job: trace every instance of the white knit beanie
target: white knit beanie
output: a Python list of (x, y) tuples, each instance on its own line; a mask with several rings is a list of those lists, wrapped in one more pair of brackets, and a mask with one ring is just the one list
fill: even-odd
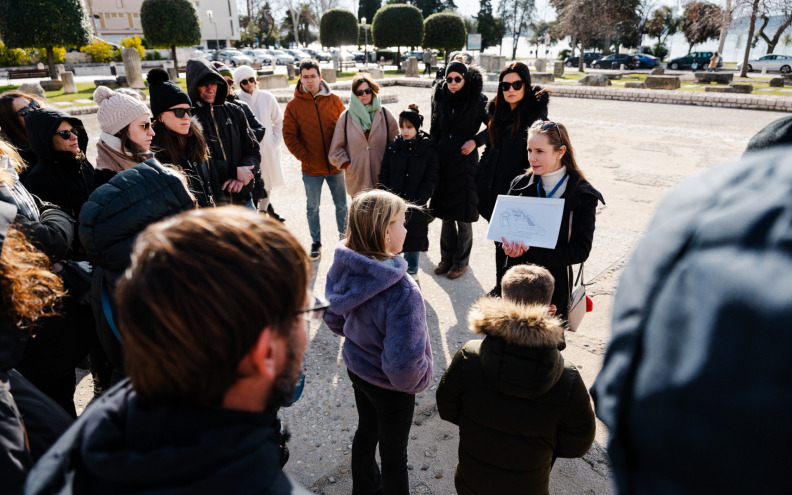
[(94, 102), (99, 105), (97, 116), (101, 130), (107, 134), (114, 135), (130, 124), (133, 121), (143, 115), (150, 115), (149, 109), (143, 101), (128, 95), (116, 92), (105, 86), (98, 86), (93, 95)]
[(257, 77), (257, 74), (255, 70), (248, 66), (241, 66), (234, 70), (233, 75), (234, 80), (237, 86), (241, 88), (240, 83), (243, 79), (246, 79), (250, 77)]

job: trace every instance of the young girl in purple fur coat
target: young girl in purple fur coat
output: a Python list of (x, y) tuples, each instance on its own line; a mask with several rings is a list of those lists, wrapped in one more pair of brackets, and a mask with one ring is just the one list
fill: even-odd
[[(417, 284), (407, 273), (407, 262), (396, 253), (401, 252), (406, 234), (405, 216), (408, 206), (401, 198), (389, 192), (374, 190), (356, 196), (350, 207), (346, 239), (339, 243), (327, 276), (326, 293), (330, 306), (325, 316), (325, 322), (334, 333), (346, 337), (343, 348), (343, 355), (354, 390), (359, 420), (352, 447), (353, 495), (388, 494), (410, 494), (407, 470), (407, 444), (415, 403), (415, 394), (425, 389), (431, 381), (433, 369), (432, 356), (426, 323), (424, 302)], [(375, 453), (378, 442), (382, 467), (381, 471), (376, 462)]]

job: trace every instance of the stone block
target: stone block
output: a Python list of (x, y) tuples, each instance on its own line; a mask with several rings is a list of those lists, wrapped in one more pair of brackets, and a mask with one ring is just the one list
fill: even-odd
[(565, 69), (565, 65), (563, 61), (554, 61), (553, 64), (553, 73), (554, 77), (563, 77)]
[(63, 83), (63, 94), (73, 94), (77, 92), (76, 84), (74, 80), (74, 76), (72, 72), (68, 71), (61, 72), (61, 80)]
[(665, 89), (670, 90), (679, 89), (681, 86), (680, 76), (648, 76), (645, 80), (646, 87), (650, 89)]
[(489, 54), (481, 54), (479, 57), (479, 62), (478, 64), (485, 73), (493, 72), (492, 69), (492, 63), (493, 55)]
[(607, 77), (608, 79), (613, 80), (621, 80), (622, 78), (622, 73), (618, 72), (604, 72), (600, 74), (603, 75)]
[(337, 71), (333, 69), (329, 68), (322, 68), (321, 71), (322, 78), (325, 82), (329, 84), (337, 82)]
[(647, 87), (645, 83), (640, 81), (627, 81), (624, 86), (625, 88), (640, 89), (646, 89)]
[(732, 88), (734, 93), (748, 94), (752, 93), (754, 87), (750, 84), (743, 84), (733, 83), (728, 86)]
[(771, 78), (769, 82), (769, 86), (772, 87), (783, 87), (784, 85), (784, 79), (779, 77), (780, 78)]
[(418, 66), (418, 61), (416, 57), (409, 57), (406, 62), (405, 77), (420, 77), (420, 72)]
[(498, 82), (499, 80), (499, 73), (495, 73), (493, 72), (491, 73), (487, 73), (486, 76), (486, 81), (489, 82)]
[(733, 88), (729, 86), (708, 86), (710, 87), (705, 87), (705, 92), (722, 93), (733, 93), (735, 92)]
[(178, 72), (176, 68), (172, 67), (168, 67), (166, 70), (169, 76), (169, 79), (174, 82), (178, 82)]
[(664, 68), (660, 67), (655, 67), (650, 71), (649, 75), (664, 75), (665, 73)]
[(286, 75), (280, 74), (273, 74), (271, 75), (265, 75), (257, 77), (257, 84), (258, 88), (264, 90), (282, 88), (288, 88), (289, 84)]
[(698, 83), (709, 84), (713, 82), (719, 84), (728, 84), (732, 82), (734, 74), (733, 73), (717, 72), (696, 72), (695, 77)]
[(382, 79), (385, 77), (385, 73), (383, 69), (375, 68), (374, 68), (369, 71), (371, 73), (372, 79)]
[(94, 81), (96, 87), (103, 86), (105, 86), (109, 88), (114, 89), (119, 87), (119, 85), (116, 79), (98, 79)]
[[(288, 79), (292, 79), (296, 77), (297, 77), (296, 69), (295, 68), (293, 64), (291, 64), (287, 63), (286, 66)], [(327, 81), (323, 73), (323, 79), (325, 79), (328, 83), (331, 81)], [(335, 82), (335, 75), (333, 75), (333, 81), (331, 82)], [(335, 69), (333, 70), (337, 70), (339, 69)]]
[(554, 74), (551, 72), (531, 72), (531, 82), (535, 84), (548, 83), (554, 82)]
[(139, 52), (134, 48), (124, 48), (121, 53), (124, 66), (125, 74), (129, 87), (137, 89), (142, 89), (146, 87), (143, 80), (141, 60)]
[(124, 87), (129, 87), (128, 80), (127, 82), (127, 77), (123, 75), (121, 75), (116, 77), (116, 81), (119, 86), (123, 88)]
[(505, 68), (506, 64), (506, 57), (499, 55), (497, 56), (493, 56), (491, 66), (491, 72), (499, 73)]
[(536, 72), (545, 72), (546, 66), (546, 60), (544, 59), (536, 59), (533, 64)]
[(45, 91), (42, 86), (38, 83), (22, 83), (18, 88), (19, 91), (32, 95), (38, 96), (42, 99), (46, 99)]
[(41, 80), (40, 84), (44, 91), (60, 91), (63, 87), (63, 82), (59, 80)]
[(581, 78), (578, 82), (578, 84), (586, 86), (595, 86), (599, 87), (610, 86), (612, 85), (609, 78), (604, 75), (600, 74), (587, 74)]

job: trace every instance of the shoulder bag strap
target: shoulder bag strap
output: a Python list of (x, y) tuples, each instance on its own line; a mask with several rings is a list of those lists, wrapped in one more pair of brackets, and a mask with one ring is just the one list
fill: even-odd
[(385, 107), (382, 107), (382, 112), (385, 124), (385, 146), (386, 150), (390, 141), (389, 140), (388, 116), (386, 112), (386, 111)]

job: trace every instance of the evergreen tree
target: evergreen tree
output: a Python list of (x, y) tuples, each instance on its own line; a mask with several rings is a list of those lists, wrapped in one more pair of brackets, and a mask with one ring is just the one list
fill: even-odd
[(367, 19), (367, 23), (371, 23), (377, 10), (382, 6), (382, 0), (360, 0), (358, 10), (358, 20), (359, 20), (365, 17)]
[(165, 47), (171, 49), (174, 65), (178, 69), (176, 46), (191, 46), (199, 43), (201, 38), (200, 21), (195, 3), (189, 0), (144, 0), (141, 6), (140, 18), (145, 38), (148, 44), (153, 47)]
[(500, 45), (505, 34), (505, 26), (502, 19), (494, 17), (490, 0), (481, 0), (480, 9), (476, 17), (478, 30), (481, 35), (482, 51), (488, 47)]

